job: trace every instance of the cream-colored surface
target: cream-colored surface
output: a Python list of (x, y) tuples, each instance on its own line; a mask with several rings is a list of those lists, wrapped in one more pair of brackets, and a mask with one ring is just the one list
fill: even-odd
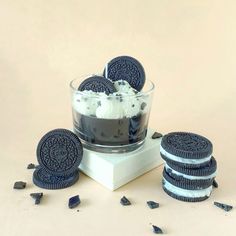
[[(236, 205), (235, 149), (236, 91), (236, 2), (228, 0), (133, 1), (127, 0), (112, 1), (106, 0), (95, 1), (57, 0), (44, 1), (38, 0), (0, 0), (0, 104), (1, 108), (0, 139), (0, 236), (69, 235), (89, 236), (94, 235), (141, 235), (152, 235), (151, 223), (158, 225), (169, 235), (235, 235), (236, 208), (228, 214), (212, 205), (214, 200)], [(114, 192), (110, 191), (83, 175), (79, 182), (71, 188), (55, 191), (42, 190), (32, 185), (32, 170), (26, 170), (27, 163), (36, 162), (35, 149), (40, 137), (48, 130), (59, 127), (72, 128), (69, 88), (69, 81), (77, 76), (101, 71), (106, 61), (121, 54), (132, 55), (140, 60), (145, 67), (147, 76), (155, 82), (156, 90), (150, 122), (151, 127), (164, 133), (179, 130), (193, 131), (204, 135), (211, 139), (214, 144), (214, 154), (218, 162), (218, 175), (219, 189), (215, 190), (210, 199), (202, 203), (190, 204), (177, 201), (167, 196), (161, 189), (161, 176), (162, 168), (156, 169), (128, 184)], [(75, 194), (80, 194), (82, 201), (79, 212), (67, 209), (67, 198)], [(35, 206), (28, 193), (42, 191), (46, 194), (40, 206)], [(25, 180), (28, 184), (26, 190), (14, 191), (12, 187), (15, 180)], [(160, 209), (150, 211), (145, 204), (146, 200), (155, 200), (161, 203)], [(125, 194), (134, 204), (129, 207), (120, 207), (119, 200)]]

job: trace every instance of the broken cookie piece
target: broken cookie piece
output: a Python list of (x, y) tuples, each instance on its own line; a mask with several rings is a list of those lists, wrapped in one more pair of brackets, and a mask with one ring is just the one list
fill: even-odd
[(41, 203), (40, 202), (43, 196), (43, 193), (31, 193), (30, 196), (35, 200), (35, 204), (37, 205)]
[(214, 178), (212, 185), (214, 188), (218, 188), (218, 184)]
[(70, 209), (74, 208), (79, 205), (81, 201), (80, 200), (79, 195), (75, 195), (77, 196), (74, 196), (69, 199), (68, 206)]
[(224, 211), (228, 211), (227, 212), (233, 209), (233, 206), (226, 204), (218, 202), (214, 202), (214, 205), (224, 210)]
[(152, 225), (153, 229), (153, 232), (156, 234), (163, 234), (163, 233), (162, 229), (154, 225)]
[(162, 137), (163, 135), (161, 133), (155, 132), (154, 133), (151, 138), (153, 139), (157, 139)]
[(17, 189), (24, 189), (26, 186), (26, 182), (20, 181), (18, 181), (14, 183), (14, 187), (12, 188)]
[(148, 205), (150, 209), (154, 209), (159, 207), (159, 203), (158, 203), (154, 201), (147, 201), (147, 205)]
[(29, 165), (28, 163), (27, 169), (35, 169), (36, 167), (36, 165), (32, 163), (30, 163)]
[(121, 205), (126, 206), (131, 205), (131, 203), (124, 195), (120, 200)]

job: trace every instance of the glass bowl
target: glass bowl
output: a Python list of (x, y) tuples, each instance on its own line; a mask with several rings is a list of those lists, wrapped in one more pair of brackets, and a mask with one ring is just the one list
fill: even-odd
[(95, 93), (90, 91), (78, 91), (78, 87), (83, 80), (91, 76), (77, 78), (71, 81), (70, 85), (71, 93), (73, 124), (74, 131), (81, 140), (85, 148), (93, 151), (109, 153), (122, 153), (135, 150), (143, 145), (147, 132), (150, 110), (151, 110), (152, 98), (155, 86), (150, 80), (146, 80), (142, 91), (132, 94), (125, 94), (117, 92), (116, 94)]

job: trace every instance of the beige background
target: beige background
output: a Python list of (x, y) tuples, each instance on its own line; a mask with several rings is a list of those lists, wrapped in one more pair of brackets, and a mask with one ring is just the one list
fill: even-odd
[[(178, 0), (173, 1), (167, 0), (139, 1), (121, 0), (117, 1), (101, 0), (97, 1), (55, 0), (46, 1), (38, 0), (0, 0), (0, 105), (1, 109), (0, 138), (0, 236), (22, 235), (27, 236), (36, 235), (126, 235), (152, 235), (151, 223), (158, 225), (169, 235), (235, 235), (236, 209), (226, 213), (213, 206), (213, 201), (218, 200), (236, 206), (235, 147), (235, 127), (236, 111), (235, 107), (236, 75), (235, 65), (236, 57), (236, 2), (225, 0)], [(124, 54), (133, 56), (141, 61), (146, 70), (147, 77), (155, 82), (156, 90), (150, 122), (150, 126), (163, 133), (181, 130), (197, 132), (210, 138), (214, 145), (214, 154), (218, 162), (218, 175), (219, 189), (215, 190), (210, 199), (202, 203), (190, 204), (173, 200), (163, 192), (160, 185), (162, 168), (158, 168), (135, 180), (114, 192), (111, 192), (89, 178), (82, 176), (79, 182), (69, 189), (54, 191), (43, 190), (45, 197), (40, 207), (34, 205), (29, 193), (42, 190), (32, 185), (32, 170), (26, 170), (27, 163), (36, 162), (35, 150), (38, 140), (46, 131), (59, 127), (72, 128), (69, 90), (68, 85), (71, 79), (77, 76), (101, 71), (106, 61), (116, 56)], [(79, 193), (83, 203), (79, 206), (80, 212), (67, 209), (67, 200), (69, 196)], [(26, 189), (21, 191), (13, 191), (12, 187), (15, 180), (25, 180), (28, 184)], [(162, 206), (156, 210), (149, 210), (145, 204), (145, 200), (158, 200)], [(133, 201), (133, 207), (120, 207), (119, 200), (124, 194)]]

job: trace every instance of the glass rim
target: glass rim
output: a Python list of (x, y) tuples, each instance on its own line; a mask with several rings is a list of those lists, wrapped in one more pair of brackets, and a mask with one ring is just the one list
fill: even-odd
[[(145, 82), (146, 83), (148, 82), (149, 83), (149, 87), (146, 91), (142, 91), (142, 90), (136, 94), (122, 94), (118, 95), (117, 93), (116, 97), (139, 97), (146, 96), (150, 94), (154, 91), (155, 87), (154, 83), (149, 79), (146, 79)], [(82, 78), (84, 79), (88, 78), (92, 76), (101, 76), (101, 74), (89, 74), (91, 75), (82, 76), (74, 78), (69, 84), (70, 85), (70, 89), (77, 94), (79, 94), (84, 95), (84, 91), (79, 91), (78, 88), (73, 85), (75, 82), (76, 81)], [(101, 94), (104, 94), (109, 97), (113, 95), (113, 93), (109, 94), (108, 95), (103, 92), (101, 92), (97, 94), (89, 94), (89, 98), (90, 97), (98, 98), (101, 97)], [(90, 89), (89, 91), (91, 91)], [(87, 93), (86, 95), (88, 95)]]

